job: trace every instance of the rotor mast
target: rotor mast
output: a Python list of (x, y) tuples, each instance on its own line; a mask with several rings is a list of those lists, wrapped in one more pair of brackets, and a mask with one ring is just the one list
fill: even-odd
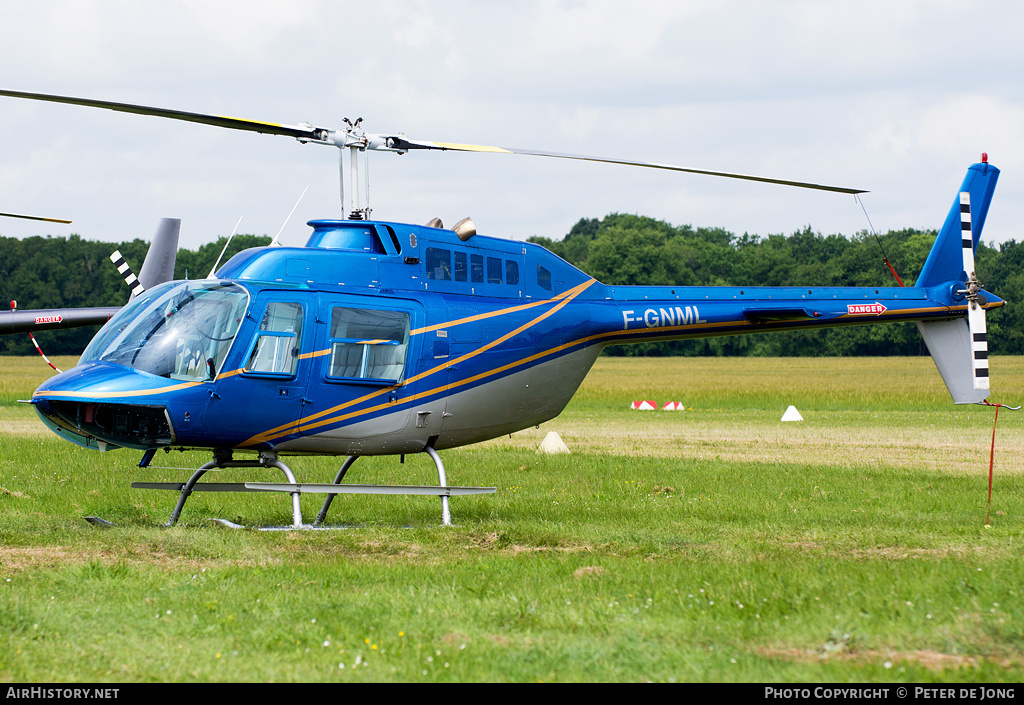
[[(401, 143), (392, 136), (366, 133), (361, 127), (364, 118), (359, 117), (354, 122), (343, 117), (345, 128), (327, 132), (326, 139), (299, 140), (335, 145), (339, 150), (339, 190), (343, 217), (352, 220), (368, 220), (372, 210), (370, 205), (369, 166), (369, 150), (388, 151), (403, 154), (408, 150), (397, 145)], [(346, 203), (345, 191), (346, 172), (345, 151), (348, 151), (349, 197)], [(399, 138), (404, 139), (405, 135), (399, 134)]]

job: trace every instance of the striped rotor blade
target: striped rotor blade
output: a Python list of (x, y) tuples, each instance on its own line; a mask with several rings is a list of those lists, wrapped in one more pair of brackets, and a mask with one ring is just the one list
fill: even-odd
[[(984, 309), (975, 296), (969, 295), (968, 306), (968, 324), (971, 336), (974, 383), (974, 390), (989, 390), (989, 372), (987, 334)], [(963, 264), (968, 281), (968, 287), (977, 291), (977, 280), (974, 257), (970, 197), (969, 192), (961, 192), (959, 196), (960, 200)]]
[(145, 289), (119, 251), (115, 250), (114, 253), (110, 255), (110, 259), (123, 277), (133, 296), (137, 296), (145, 291)]
[(52, 218), (9, 213), (0, 212), (0, 216), (32, 220), (67, 224), (69, 224), (73, 221), (68, 220)]
[(989, 369), (987, 336), (985, 318), (985, 309), (972, 301), (968, 306), (968, 322), (971, 334), (974, 380), (974, 389), (989, 390)]
[(969, 280), (975, 275), (975, 268), (970, 200), (970, 196), (969, 192), (963, 192), (959, 193), (960, 201), (961, 224), (962, 236), (962, 245), (964, 270)]
[(815, 183), (727, 172), (700, 169), (657, 163), (543, 151), (538, 150), (440, 142), (410, 140), (400, 137), (390, 137), (390, 144), (396, 148), (411, 150), (435, 150), (516, 154), (606, 163), (657, 169), (784, 185), (803, 188), (851, 194), (867, 193), (865, 190), (819, 184)]
[(0, 96), (3, 96), (107, 109), (122, 112), (161, 117), (216, 126), (225, 128), (309, 139), (321, 139), (324, 132), (323, 128), (285, 125), (239, 118), (204, 114), (124, 103), (18, 91), (0, 90)]

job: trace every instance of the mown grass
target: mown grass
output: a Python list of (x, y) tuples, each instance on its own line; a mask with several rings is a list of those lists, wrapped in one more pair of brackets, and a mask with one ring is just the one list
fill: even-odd
[[(11, 681), (464, 681), (1019, 682), (1024, 674), (1024, 610), (1021, 606), (1024, 436), (1020, 416), (1004, 411), (999, 418), (990, 528), (985, 526), (992, 409), (952, 407), (930, 360), (601, 360), (563, 416), (537, 429), (444, 454), (450, 483), (497, 486), (496, 495), (451, 499), (454, 527), (441, 528), (438, 500), (421, 497), (338, 497), (328, 521), (349, 528), (326, 532), (233, 531), (213, 527), (210, 516), (263, 524), (289, 524), (291, 506), (282, 496), (201, 494), (193, 495), (177, 528), (162, 529), (175, 495), (129, 489), (133, 480), (182, 480), (189, 470), (137, 469), (137, 454), (88, 452), (52, 437), (16, 399), (27, 398), (49, 370), (37, 359), (0, 358), (0, 679)], [(427, 459), (362, 458), (349, 476), (352, 482), (433, 483), (437, 477)], [(993, 359), (994, 400), (1015, 401), (1024, 385), (1024, 358)], [(301, 481), (330, 481), (338, 460), (303, 458), (290, 463)], [(686, 412), (631, 412), (631, 399), (682, 400)], [(560, 433), (573, 453), (554, 456), (536, 454), (541, 438), (551, 429)], [(156, 463), (192, 469), (208, 459), (202, 455), (172, 453)], [(122, 525), (104, 532), (84, 523), (83, 515), (98, 515)], [(806, 421), (785, 425), (778, 420), (789, 403), (798, 407)], [(250, 479), (242, 470), (225, 470), (217, 481)], [(308, 521), (320, 504), (308, 495), (302, 505)]]

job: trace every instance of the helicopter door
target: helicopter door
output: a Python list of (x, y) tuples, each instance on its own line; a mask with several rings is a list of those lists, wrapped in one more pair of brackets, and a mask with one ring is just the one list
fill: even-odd
[(406, 381), (417, 374), (416, 356), (410, 350), (417, 341), (410, 333), (423, 320), (422, 307), (415, 302), (350, 296), (320, 293), (316, 347), (310, 404), (303, 409), (302, 434), (315, 437), (324, 446), (371, 452), (391, 449), (395, 440), (392, 436), (404, 430), (410, 422), (412, 409), (406, 402), (414, 394)]
[(240, 368), (223, 376), (215, 383), (204, 416), (204, 425), (215, 432), (237, 431), (243, 441), (260, 432), (294, 424), (302, 415), (311, 363), (304, 354), (311, 346), (310, 333), (311, 303), (316, 300), (309, 294), (291, 292), (267, 291), (256, 297), (247, 317), (259, 322), (253, 328), (251, 319), (236, 340), (245, 346)]

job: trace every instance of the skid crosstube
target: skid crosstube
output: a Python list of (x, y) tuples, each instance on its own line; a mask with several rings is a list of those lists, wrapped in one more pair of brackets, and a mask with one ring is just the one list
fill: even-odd
[[(431, 457), (438, 471), (439, 486), (344, 484), (340, 482), (359, 456), (348, 456), (333, 483), (298, 483), (292, 471), (272, 453), (263, 452), (257, 460), (233, 461), (229, 455), (219, 455), (196, 471), (187, 482), (133, 482), (130, 487), (137, 489), (172, 491), (180, 493), (175, 509), (165, 526), (169, 527), (175, 525), (188, 498), (194, 492), (286, 492), (292, 496), (293, 520), (291, 529), (320, 528), (334, 497), (339, 494), (373, 494), (438, 496), (442, 501), (442, 523), (446, 526), (451, 525), (448, 497), (496, 493), (495, 487), (452, 487), (447, 485), (443, 463), (435, 450), (427, 446), (426, 451)], [(286, 475), (287, 483), (258, 482), (224, 483), (200, 483), (199, 479), (208, 471), (227, 467), (277, 467)], [(302, 493), (328, 495), (313, 525), (303, 524), (298, 500)], [(240, 527), (236, 524), (218, 521), (221, 525)]]

